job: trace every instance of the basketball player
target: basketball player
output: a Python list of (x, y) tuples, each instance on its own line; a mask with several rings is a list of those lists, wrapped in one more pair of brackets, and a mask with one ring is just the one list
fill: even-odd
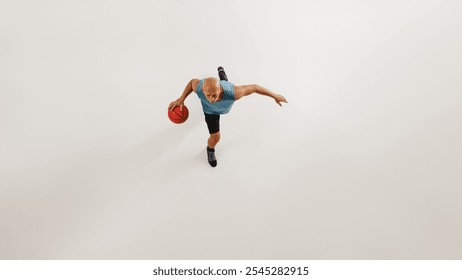
[(218, 68), (220, 80), (216, 78), (211, 77), (200, 80), (196, 79), (192, 79), (186, 86), (180, 98), (170, 103), (168, 109), (172, 110), (179, 105), (181, 110), (185, 100), (192, 91), (196, 92), (202, 104), (203, 110), (210, 135), (208, 139), (207, 156), (209, 164), (214, 167), (218, 164), (215, 156), (215, 147), (220, 139), (220, 130), (219, 123), (221, 114), (227, 114), (235, 101), (240, 99), (253, 93), (257, 93), (263, 95), (273, 98), (278, 105), (282, 107), (282, 102), (287, 102), (284, 97), (256, 84), (248, 85), (236, 86), (229, 82), (222, 66)]

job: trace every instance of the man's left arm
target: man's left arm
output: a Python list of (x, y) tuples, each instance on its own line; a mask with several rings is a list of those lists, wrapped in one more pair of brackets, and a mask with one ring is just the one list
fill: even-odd
[(261, 86), (256, 84), (251, 84), (253, 85), (234, 86), (234, 87), (235, 100), (238, 100), (243, 97), (255, 93), (263, 95), (270, 97), (272, 97), (279, 106), (282, 106), (281, 102), (283, 102), (287, 103), (286, 99), (281, 95), (275, 93)]

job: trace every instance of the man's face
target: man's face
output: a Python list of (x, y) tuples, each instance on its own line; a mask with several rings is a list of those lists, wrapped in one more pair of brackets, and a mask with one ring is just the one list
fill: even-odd
[(216, 88), (218, 89), (203, 89), (205, 96), (209, 102), (213, 104), (213, 103), (217, 102), (220, 95), (220, 88)]

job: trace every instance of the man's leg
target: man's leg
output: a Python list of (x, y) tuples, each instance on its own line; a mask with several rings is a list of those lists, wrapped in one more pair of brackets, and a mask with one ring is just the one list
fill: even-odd
[(219, 131), (217, 132), (212, 134), (211, 133), (209, 138), (208, 141), (208, 147), (212, 149), (214, 149), (217, 143), (219, 142), (220, 138), (220, 133)]
[(203, 113), (205, 114), (205, 120), (207, 124), (210, 136), (208, 140), (207, 152), (207, 156), (209, 164), (213, 167), (217, 166), (217, 161), (215, 155), (215, 147), (219, 141), (220, 139), (220, 132), (219, 125), (220, 115), (215, 115)]

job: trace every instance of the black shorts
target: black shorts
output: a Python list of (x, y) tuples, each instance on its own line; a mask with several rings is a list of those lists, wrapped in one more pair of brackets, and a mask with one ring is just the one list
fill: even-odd
[(210, 134), (213, 134), (219, 132), (220, 129), (219, 124), (220, 119), (220, 115), (210, 114), (204, 113), (205, 117), (205, 120), (207, 124), (208, 129)]

